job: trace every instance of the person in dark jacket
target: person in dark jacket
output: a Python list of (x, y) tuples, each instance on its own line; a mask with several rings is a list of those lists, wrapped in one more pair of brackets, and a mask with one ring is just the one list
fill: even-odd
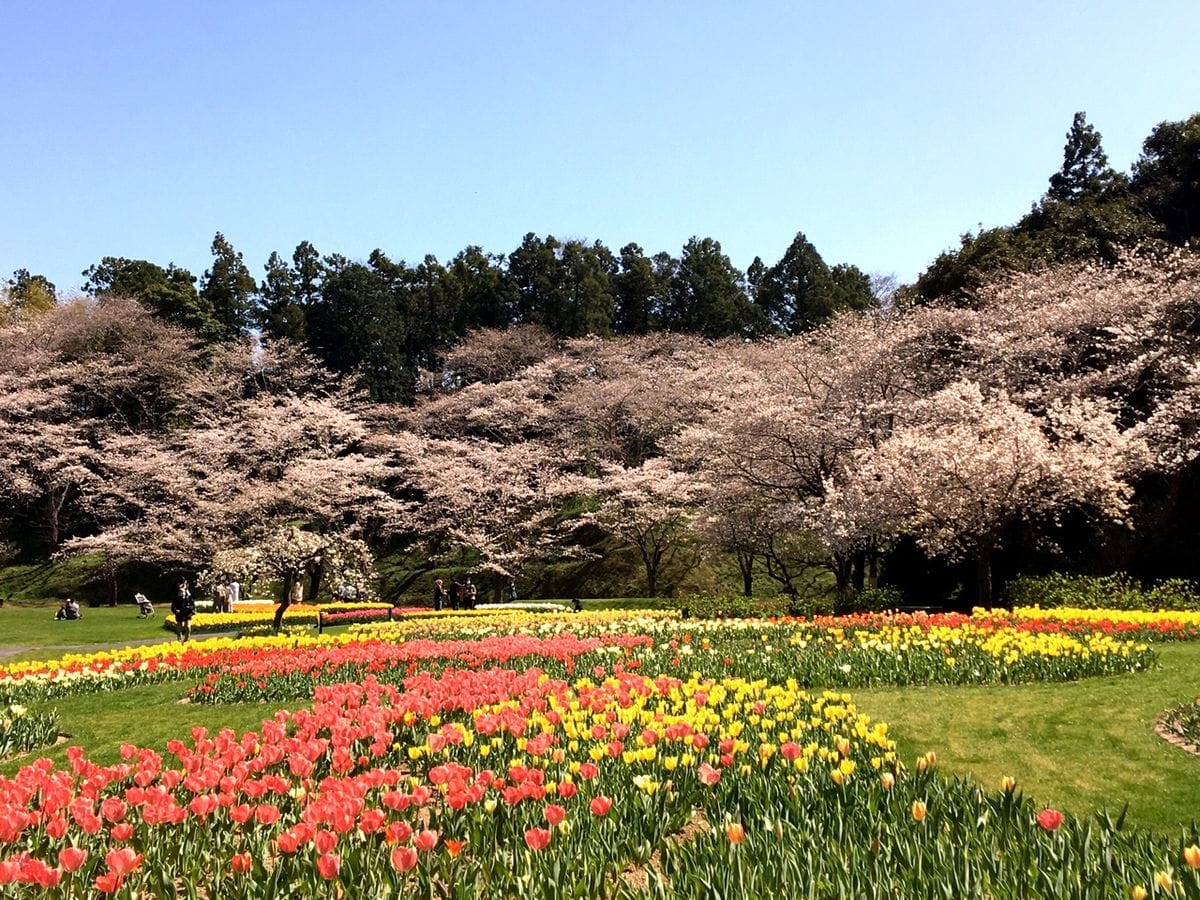
[(191, 629), (191, 620), (195, 613), (195, 604), (186, 579), (179, 583), (177, 593), (172, 602), (171, 610), (176, 622), (177, 634), (181, 642), (186, 642), (190, 639)]

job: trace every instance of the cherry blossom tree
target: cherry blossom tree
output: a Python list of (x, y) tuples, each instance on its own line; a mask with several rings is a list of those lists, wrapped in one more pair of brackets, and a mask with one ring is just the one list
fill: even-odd
[(851, 533), (879, 529), (889, 518), (895, 531), (915, 534), (922, 545), (933, 553), (974, 558), (977, 564), (979, 601), (984, 606), (992, 601), (991, 557), (1018, 521), (1047, 517), (1054, 520), (1069, 508), (1084, 508), (1105, 519), (1124, 520), (1132, 491), (1128, 478), (1147, 459), (1144, 441), (1117, 429), (1112, 415), (1096, 403), (1078, 400), (1053, 407), (1042, 417), (1034, 416), (1002, 393), (986, 395), (977, 384), (963, 381), (914, 406), (907, 421), (878, 447), (857, 451), (845, 485), (830, 487), (825, 504), (840, 511), (843, 530)]

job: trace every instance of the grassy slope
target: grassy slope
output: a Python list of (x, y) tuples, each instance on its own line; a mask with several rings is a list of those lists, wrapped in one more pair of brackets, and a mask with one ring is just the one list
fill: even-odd
[[(855, 702), (873, 718), (888, 722), (907, 762), (932, 748), (945, 771), (974, 773), (985, 785), (995, 786), (1004, 775), (1012, 775), (1040, 801), (1080, 812), (1130, 803), (1130, 820), (1153, 827), (1170, 828), (1200, 816), (1200, 759), (1169, 746), (1151, 732), (1157, 714), (1200, 693), (1200, 644), (1163, 645), (1159, 670), (1134, 676), (1088, 680), (1074, 684), (959, 688), (885, 688), (854, 691)], [(214, 729), (227, 725), (240, 731), (254, 728), (277, 707), (261, 705), (214, 707), (176, 703), (186, 685), (179, 683), (56, 701), (64, 732), (104, 761), (114, 759), (119, 742), (128, 741), (160, 748), (172, 737), (186, 737), (194, 723)], [(86, 610), (83, 622), (59, 623), (49, 620), (52, 610), (7, 608), (0, 608), (0, 646), (44, 646), (1, 661), (61, 655), (68, 643), (87, 641), (103, 642), (162, 636), (161, 616), (140, 622), (132, 608)], [(0, 772), (10, 772), (16, 765), (9, 761)], [(50, 754), (62, 760), (62, 746)]]

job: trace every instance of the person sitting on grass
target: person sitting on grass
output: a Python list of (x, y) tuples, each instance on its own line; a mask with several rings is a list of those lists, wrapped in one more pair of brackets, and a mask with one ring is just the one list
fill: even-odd
[(72, 598), (68, 597), (63, 602), (54, 617), (56, 621), (63, 621), (78, 620), (82, 618), (80, 607), (77, 602)]
[(171, 610), (175, 618), (179, 640), (186, 643), (189, 639), (191, 632), (191, 620), (195, 613), (195, 604), (186, 579), (179, 583), (177, 593), (171, 605)]

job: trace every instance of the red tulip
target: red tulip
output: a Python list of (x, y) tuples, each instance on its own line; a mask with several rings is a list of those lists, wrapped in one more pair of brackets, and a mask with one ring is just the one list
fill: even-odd
[(606, 796), (601, 795), (596, 797), (591, 801), (590, 808), (591, 812), (598, 816), (606, 816), (612, 808), (612, 799)]
[(106, 862), (109, 868), (113, 873), (124, 876), (137, 869), (143, 859), (142, 855), (137, 853), (131, 848), (126, 847), (112, 850), (106, 856)]
[(110, 828), (110, 835), (114, 841), (121, 842), (127, 842), (132, 836), (134, 831), (133, 826), (129, 823), (120, 823)]
[(249, 853), (244, 852), (235, 855), (231, 858), (230, 865), (234, 872), (241, 873), (247, 873), (252, 867), (252, 859)]
[(66, 847), (59, 851), (58, 857), (59, 865), (67, 872), (75, 872), (85, 863), (88, 857), (88, 851), (78, 848), (73, 847)]
[(274, 824), (280, 817), (280, 810), (275, 806), (268, 804), (261, 804), (255, 810), (255, 818), (260, 824), (267, 825)]
[(561, 806), (553, 804), (548, 804), (545, 808), (545, 816), (548, 822), (552, 826), (556, 826), (562, 823), (566, 816), (566, 810)]
[(340, 857), (336, 854), (327, 852), (321, 854), (318, 858), (316, 863), (319, 874), (326, 880), (333, 880), (337, 878), (340, 872), (341, 864)]
[(120, 889), (124, 882), (125, 876), (112, 872), (108, 872), (97, 876), (94, 880), (94, 884), (98, 891), (102, 893), (109, 894), (114, 893)]
[(1049, 831), (1057, 830), (1062, 824), (1064, 817), (1062, 813), (1051, 808), (1047, 807), (1040, 812), (1037, 817), (1037, 821), (1040, 826)]
[(437, 845), (439, 838), (438, 832), (431, 830), (422, 830), (416, 834), (413, 840), (414, 847), (422, 852), (431, 852)]
[(396, 847), (391, 854), (391, 861), (393, 865), (398, 871), (407, 872), (416, 866), (418, 861), (418, 853), (415, 849), (408, 847)]
[(335, 833), (327, 829), (323, 829), (315, 833), (314, 842), (316, 850), (319, 854), (329, 854), (337, 844), (338, 839)]
[(524, 837), (527, 845), (531, 850), (538, 851), (544, 850), (549, 845), (551, 833), (548, 829), (538, 827), (534, 827), (525, 831)]

